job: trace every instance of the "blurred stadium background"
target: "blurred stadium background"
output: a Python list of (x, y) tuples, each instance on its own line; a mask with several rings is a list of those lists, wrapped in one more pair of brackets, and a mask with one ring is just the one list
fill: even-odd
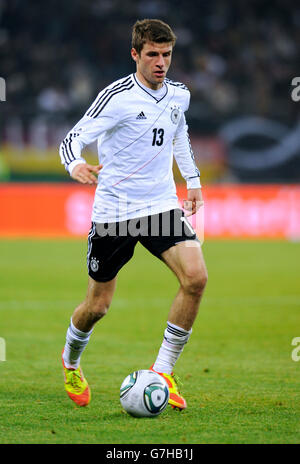
[[(299, 74), (300, 12), (299, 2), (291, 0), (255, 0), (248, 2), (217, 0), (184, 2), (177, 0), (82, 0), (41, 2), (37, 0), (0, 0), (0, 75), (6, 82), (6, 100), (0, 102), (0, 236), (84, 236), (89, 227), (89, 214), (93, 197), (93, 189), (73, 183), (59, 161), (58, 146), (65, 134), (82, 115), (100, 90), (113, 81), (136, 70), (130, 55), (131, 27), (136, 20), (149, 17), (162, 19), (171, 24), (178, 38), (168, 78), (185, 83), (192, 92), (191, 105), (187, 115), (195, 157), (201, 174), (205, 200), (205, 237), (266, 237), (300, 240), (300, 132), (299, 117), (300, 102), (292, 99), (292, 79)], [(179, 195), (185, 195), (178, 169), (174, 166)], [(89, 162), (96, 162), (95, 149), (92, 145), (86, 153)], [(20, 211), (16, 220), (16, 208)]]

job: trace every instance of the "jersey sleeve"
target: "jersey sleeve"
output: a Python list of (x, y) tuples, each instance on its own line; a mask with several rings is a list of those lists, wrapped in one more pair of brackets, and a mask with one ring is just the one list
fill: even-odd
[(187, 125), (184, 113), (183, 113), (178, 124), (178, 125), (173, 142), (173, 153), (182, 176), (186, 180), (188, 189), (201, 187), (200, 180), (200, 172), (197, 167), (191, 145), (188, 130), (188, 125)]
[(59, 152), (61, 161), (71, 176), (72, 171), (76, 165), (86, 162), (82, 155), (82, 151), (84, 147), (92, 143), (105, 132), (113, 128), (118, 123), (118, 113), (110, 101), (107, 104), (103, 105), (103, 101), (105, 102), (105, 94), (103, 90), (98, 96), (82, 118), (68, 133), (60, 145)]

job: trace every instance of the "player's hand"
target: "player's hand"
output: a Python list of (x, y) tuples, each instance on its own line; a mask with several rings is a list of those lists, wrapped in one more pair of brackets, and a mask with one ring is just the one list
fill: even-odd
[(188, 189), (187, 192), (187, 200), (184, 200), (183, 205), (185, 211), (185, 216), (188, 217), (196, 213), (200, 208), (200, 207), (204, 205), (201, 188), (197, 188), (193, 189)]
[(103, 166), (103, 165), (100, 164), (95, 166), (86, 163), (83, 163), (76, 165), (72, 171), (71, 177), (79, 182), (83, 184), (97, 184), (97, 177), (99, 173)]

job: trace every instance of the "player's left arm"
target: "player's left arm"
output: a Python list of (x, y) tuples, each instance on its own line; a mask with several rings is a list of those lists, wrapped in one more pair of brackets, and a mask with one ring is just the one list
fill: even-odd
[(191, 145), (187, 126), (184, 113), (183, 113), (178, 124), (178, 125), (173, 142), (173, 146), (174, 156), (182, 176), (186, 180), (187, 186), (187, 200), (184, 201), (184, 209), (187, 211), (186, 216), (190, 216), (196, 213), (203, 204), (203, 200), (200, 179), (200, 172), (197, 167)]

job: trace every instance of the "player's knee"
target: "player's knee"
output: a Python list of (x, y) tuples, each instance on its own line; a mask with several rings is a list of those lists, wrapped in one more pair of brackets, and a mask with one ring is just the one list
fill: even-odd
[(89, 312), (92, 319), (96, 322), (106, 315), (108, 311), (110, 305), (110, 301), (103, 299), (99, 300), (93, 300), (89, 305)]
[(197, 296), (201, 296), (202, 295), (206, 285), (208, 277), (206, 269), (191, 268), (187, 270), (183, 279), (182, 285), (185, 291), (190, 294)]

